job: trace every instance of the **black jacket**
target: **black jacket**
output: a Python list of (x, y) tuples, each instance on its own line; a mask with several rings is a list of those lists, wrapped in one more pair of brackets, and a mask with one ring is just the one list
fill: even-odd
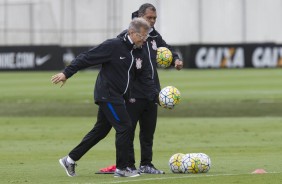
[[(145, 50), (143, 53), (147, 54), (147, 58), (149, 59), (144, 62), (149, 63), (151, 76), (153, 77), (157, 90), (160, 91), (161, 89), (158, 75), (157, 70), (157, 65), (156, 61), (157, 49), (159, 47), (166, 47), (172, 51), (173, 57), (173, 61), (171, 65), (175, 66), (174, 65), (174, 60), (179, 59), (178, 55), (171, 46), (166, 43), (163, 39), (161, 35), (153, 28), (152, 29), (147, 40), (143, 46), (143, 50), (144, 48)], [(135, 80), (131, 92), (131, 97), (134, 98), (147, 98), (148, 89), (147, 88), (140, 80)], [(117, 37), (122, 38), (127, 32), (127, 30), (125, 30)], [(134, 18), (138, 16), (138, 12), (133, 12), (132, 14), (132, 18)]]
[[(63, 72), (66, 76), (68, 78), (80, 70), (88, 67), (103, 64), (97, 77), (94, 91), (94, 95), (95, 103), (104, 102), (110, 102), (118, 104), (124, 104), (124, 101), (127, 97), (131, 87), (131, 83), (133, 79), (141, 78), (146, 83), (147, 91), (147, 98), (153, 99), (156, 95), (155, 85), (150, 75), (150, 68), (141, 62), (147, 59), (144, 58), (143, 49), (134, 49), (128, 38), (127, 34), (123, 37), (117, 38), (107, 40), (98, 46), (93, 48), (88, 51), (81, 54), (74, 59), (69, 66), (67, 66)], [(141, 63), (143, 64), (141, 68), (137, 67), (136, 63)]]

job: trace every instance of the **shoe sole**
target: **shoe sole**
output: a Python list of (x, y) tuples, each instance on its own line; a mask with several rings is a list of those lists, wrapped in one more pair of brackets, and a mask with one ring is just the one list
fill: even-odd
[(163, 173), (150, 173), (140, 172), (140, 175), (144, 175), (142, 174), (148, 175), (146, 174), (151, 175), (149, 174), (156, 175), (160, 175), (165, 174), (165, 172)]
[(67, 169), (64, 164), (62, 160), (63, 159), (59, 159), (59, 162), (61, 166), (65, 169), (66, 173), (69, 177), (73, 177), (75, 176), (70, 175), (67, 170)]
[[(152, 174), (156, 175), (154, 174), (158, 175), (165, 174), (165, 172), (163, 171), (160, 172), (159, 170), (159, 173), (155, 173), (147, 172), (143, 172), (139, 170), (139, 174), (143, 174), (141, 175), (146, 174)], [(161, 174), (161, 172), (162, 172), (162, 173)]]
[(129, 176), (118, 176), (114, 175), (115, 178), (122, 177), (137, 177), (141, 175), (139, 174), (135, 175)]

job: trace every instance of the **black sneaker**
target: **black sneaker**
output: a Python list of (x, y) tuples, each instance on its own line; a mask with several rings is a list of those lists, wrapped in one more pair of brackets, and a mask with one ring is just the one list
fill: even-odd
[(165, 174), (165, 172), (160, 170), (156, 169), (153, 164), (149, 164), (151, 165), (146, 165), (140, 166), (139, 171), (141, 174)]
[(114, 172), (114, 177), (136, 177), (140, 176), (140, 175), (137, 170), (131, 170), (127, 167), (126, 169), (116, 169), (115, 174)]
[(69, 156), (66, 156), (60, 159), (59, 160), (60, 165), (64, 168), (68, 176), (72, 177), (76, 176), (75, 170), (76, 164), (72, 164), (67, 161), (67, 157)]

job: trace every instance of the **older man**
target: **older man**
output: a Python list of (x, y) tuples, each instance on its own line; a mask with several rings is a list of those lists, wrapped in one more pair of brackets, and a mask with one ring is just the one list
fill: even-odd
[(139, 173), (128, 169), (129, 147), (130, 134), (132, 129), (132, 124), (125, 105), (133, 76), (138, 78), (139, 76), (146, 84), (148, 88), (148, 97), (153, 99), (157, 95), (154, 82), (148, 72), (149, 65), (144, 65), (141, 61), (145, 59), (141, 47), (147, 38), (150, 26), (147, 21), (142, 18), (134, 18), (130, 24), (127, 33), (122, 37), (107, 40), (98, 46), (86, 52), (81, 54), (73, 60), (71, 64), (65, 68), (63, 72), (57, 74), (52, 77), (52, 82), (56, 84), (62, 82), (62, 85), (74, 74), (78, 71), (85, 68), (101, 64), (102, 66), (97, 78), (95, 86), (94, 95), (95, 103), (99, 105), (97, 121), (94, 127), (68, 155), (59, 160), (60, 164), (65, 170), (68, 176), (76, 176), (75, 170), (76, 162), (89, 150), (108, 134), (113, 126), (116, 131), (116, 170), (114, 174), (115, 177), (135, 177), (140, 175)]

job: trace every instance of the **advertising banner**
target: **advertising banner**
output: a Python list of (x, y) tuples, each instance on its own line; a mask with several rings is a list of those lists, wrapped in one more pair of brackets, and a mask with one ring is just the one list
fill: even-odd
[[(184, 68), (197, 68), (201, 69), (212, 68), (273, 68), (278, 67), (282, 68), (282, 45), (267, 43), (263, 44), (195, 44), (184, 46), (172, 46), (184, 62)], [(30, 71), (34, 70), (61, 70), (66, 66), (70, 64), (73, 59), (81, 53), (87, 51), (94, 46), (64, 47), (50, 45), (52, 46), (0, 46), (0, 71), (7, 71), (26, 70)], [(98, 68), (101, 66), (91, 67), (94, 68)]]
[(0, 70), (8, 70), (6, 71), (15, 70), (56, 70), (64, 68), (64, 64), (62, 58), (62, 51), (61, 47), (57, 46), (9, 46), (3, 47), (4, 46), (0, 47)]
[(189, 50), (187, 47), (187, 53), (191, 53), (185, 60), (187, 63), (186, 67), (191, 68), (247, 68), (251, 67), (256, 68), (267, 68), (282, 67), (282, 49), (281, 45), (271, 44), (236, 44), (232, 45), (190, 45)]
[(69, 65), (73, 59), (81, 53), (85, 52), (86, 51), (87, 51), (93, 47), (87, 46), (79, 46), (77, 47), (62, 47), (63, 58), (63, 62), (65, 66)]
[[(63, 57), (63, 62), (65, 66), (69, 65), (73, 59), (79, 55), (79, 54), (87, 51), (94, 47), (95, 46), (79, 46), (75, 47), (62, 47)], [(87, 68), (88, 69), (95, 69), (100, 68), (100, 65), (96, 66), (95, 66)]]

